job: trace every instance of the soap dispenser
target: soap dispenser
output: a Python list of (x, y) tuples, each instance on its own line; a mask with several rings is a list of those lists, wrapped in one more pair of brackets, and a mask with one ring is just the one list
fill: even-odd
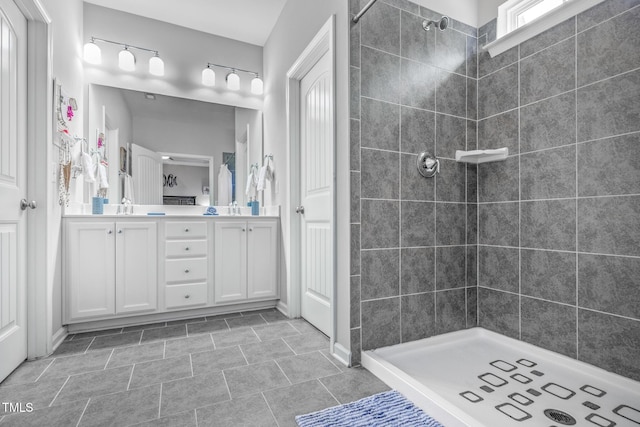
[(258, 216), (259, 214), (259, 202), (256, 197), (252, 202), (251, 207), (251, 214), (254, 216)]

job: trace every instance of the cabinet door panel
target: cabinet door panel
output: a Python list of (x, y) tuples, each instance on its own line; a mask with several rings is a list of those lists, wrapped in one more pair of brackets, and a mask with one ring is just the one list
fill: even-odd
[(157, 229), (156, 222), (116, 222), (116, 313), (141, 312), (155, 310), (157, 306)]
[(248, 293), (248, 298), (265, 298), (277, 296), (277, 253), (278, 249), (277, 240), (277, 222), (248, 222), (248, 238), (247, 259), (248, 275), (247, 279)]
[(247, 226), (245, 222), (234, 221), (219, 222), (215, 224), (215, 285), (214, 298), (216, 303), (222, 303), (246, 299), (247, 295), (247, 289), (246, 285), (247, 275), (247, 262), (246, 258), (247, 240)]
[(65, 287), (67, 307), (66, 312), (69, 320), (111, 315), (115, 314), (115, 235), (113, 222), (68, 222), (66, 226), (66, 250)]

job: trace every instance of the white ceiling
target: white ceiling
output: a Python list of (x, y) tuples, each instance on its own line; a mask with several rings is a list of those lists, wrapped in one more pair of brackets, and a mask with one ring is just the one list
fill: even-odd
[(232, 39), (238, 40), (255, 45), (264, 46), (287, 0), (130, 0), (84, 0), (89, 3), (130, 13)]

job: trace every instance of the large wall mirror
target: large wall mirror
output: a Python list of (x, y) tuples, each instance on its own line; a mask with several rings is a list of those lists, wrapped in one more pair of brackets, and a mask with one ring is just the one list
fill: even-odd
[[(108, 186), (106, 197), (113, 203), (120, 203), (123, 198), (131, 199), (134, 204), (225, 205), (235, 200), (241, 205), (246, 203), (249, 196), (245, 193), (246, 181), (252, 164), (262, 164), (263, 124), (261, 111), (99, 85), (92, 83), (89, 87), (89, 107), (88, 128), (85, 133), (88, 137), (87, 149), (107, 164)], [(94, 185), (87, 185), (84, 195), (87, 200), (96, 190)], [(219, 181), (219, 176), (226, 177), (224, 181)]]

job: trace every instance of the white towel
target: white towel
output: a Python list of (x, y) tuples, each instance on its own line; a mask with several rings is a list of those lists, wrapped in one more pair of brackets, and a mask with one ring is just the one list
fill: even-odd
[(129, 201), (130, 203), (135, 204), (134, 198), (133, 183), (133, 178), (129, 175), (128, 174), (124, 176), (124, 191), (123, 198)]
[(265, 187), (265, 183), (268, 178), (267, 177), (268, 169), (268, 165), (265, 165), (260, 169), (257, 187), (256, 188), (257, 191), (264, 191)]
[(85, 152), (81, 152), (81, 162), (83, 170), (84, 176), (84, 181), (88, 183), (93, 183), (96, 181), (94, 172), (95, 166), (93, 161), (90, 155)]
[(101, 189), (105, 189), (109, 188), (109, 186), (106, 167), (101, 163), (98, 166), (99, 184), (99, 188)]
[(278, 192), (278, 183), (276, 179), (275, 168), (272, 159), (268, 158), (264, 166), (260, 169), (257, 187), (257, 191), (264, 191), (266, 184), (267, 180), (274, 184), (274, 188), (276, 195)]
[(245, 193), (248, 198), (256, 198), (257, 177), (254, 171), (252, 170), (248, 176), (247, 178), (247, 182), (246, 186)]
[(222, 164), (219, 171), (218, 180), (218, 206), (225, 206), (232, 202), (232, 173), (228, 169), (226, 164)]

